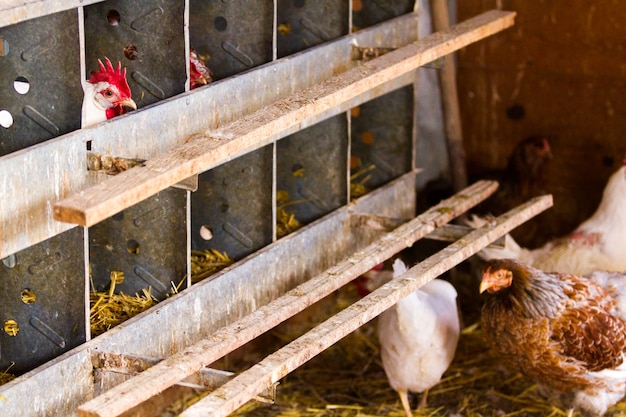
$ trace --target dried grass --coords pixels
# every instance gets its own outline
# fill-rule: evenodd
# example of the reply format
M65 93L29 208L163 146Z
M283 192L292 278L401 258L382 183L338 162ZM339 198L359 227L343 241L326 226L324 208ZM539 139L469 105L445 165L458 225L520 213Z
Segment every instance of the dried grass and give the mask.
M365 185L371 178L370 172L376 168L375 165L368 165L370 166L361 169L351 174L350 179L350 199L355 199L360 197L368 193L371 189Z

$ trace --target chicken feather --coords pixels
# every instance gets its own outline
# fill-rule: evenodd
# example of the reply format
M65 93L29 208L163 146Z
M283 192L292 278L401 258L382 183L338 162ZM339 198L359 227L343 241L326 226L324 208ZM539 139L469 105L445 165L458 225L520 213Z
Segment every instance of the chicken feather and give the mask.
M512 366L543 387L551 398L570 409L578 409L586 416L602 416L608 408L618 402L626 393L626 365L623 357L626 352L626 325L616 313L616 302L604 288L589 279L571 274L547 273L516 260L510 259L493 259L485 264L480 290L487 293L481 316L481 323L486 340L495 353Z

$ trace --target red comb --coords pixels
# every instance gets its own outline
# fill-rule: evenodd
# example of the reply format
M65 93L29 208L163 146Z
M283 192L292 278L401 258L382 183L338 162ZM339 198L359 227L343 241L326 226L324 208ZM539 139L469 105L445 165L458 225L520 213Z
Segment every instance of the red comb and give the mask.
M106 67L99 58L98 60L100 71L94 71L90 74L89 83L96 83L105 81L110 83L116 85L121 95L130 98L131 96L131 92L126 79L126 67L122 71L121 62L118 61L117 69L114 68L110 60L105 56Z

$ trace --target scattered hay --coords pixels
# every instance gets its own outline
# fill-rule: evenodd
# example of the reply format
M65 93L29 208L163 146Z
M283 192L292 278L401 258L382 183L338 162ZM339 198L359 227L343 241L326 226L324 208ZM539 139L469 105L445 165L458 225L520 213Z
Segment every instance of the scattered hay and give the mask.
M350 199L355 199L360 197L366 194L372 190L364 184L371 179L371 175L367 175L375 169L375 165L371 165L354 172L350 177Z
M153 306L158 302L151 294L151 288L143 289L141 295L137 293L133 296L127 295L122 292L118 294L114 293L116 284L123 282L123 273L120 271L111 271L111 283L108 292L94 290L90 292L90 325L92 336L96 336L101 334Z
M191 282L196 283L207 277L232 264L233 260L229 258L226 252L221 252L215 249L203 250L205 251L191 250Z
M0 386L5 384L16 378L16 376L8 372L15 364L14 362L10 362L12 363L8 366L6 370L2 371L0 371Z
M278 239L289 234L302 227L302 224L296 219L294 214L286 209L287 206L299 204L306 200L301 200L289 201L290 196L288 192L284 190L277 190L276 195L277 210L276 215L276 234Z

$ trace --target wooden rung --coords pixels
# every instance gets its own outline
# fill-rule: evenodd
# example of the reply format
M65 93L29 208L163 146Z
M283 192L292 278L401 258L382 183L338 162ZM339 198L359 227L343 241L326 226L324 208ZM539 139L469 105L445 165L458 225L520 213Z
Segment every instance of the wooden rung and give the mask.
M107 374L121 374L129 377L134 376L160 363L162 359L98 351L92 352L92 363L94 367L94 380L96 384L107 384L106 380ZM236 374L232 372L204 367L176 384L176 385L188 387L203 391L211 391L223 385L234 378ZM275 399L277 384L273 384L253 398L261 402L273 403Z
M470 233L455 243L433 255L404 273L324 322L294 341L277 351L185 410L179 417L202 417L206 416L219 417L228 415L244 404L269 385L274 383L396 303L402 298L476 253L494 240L552 205L552 196L541 196L503 215L494 221Z
M448 222L485 199L497 189L496 181L479 181L466 189L432 207L425 212L378 239L368 246L321 274L296 287L277 299L259 308L245 317L216 331L209 337L200 341L82 405L78 409L78 417L116 417L156 395L202 368L214 362L233 350L245 344L311 305L412 244L438 227Z
M357 104L356 99L363 94L412 71L421 66L513 25L515 13L493 10L470 19L444 31L430 35L416 42L388 53L287 97L220 128L195 136L183 145L147 161L144 166L131 169L56 203L53 211L55 220L86 226L91 226L187 178L270 143L295 131L306 122L332 116Z

